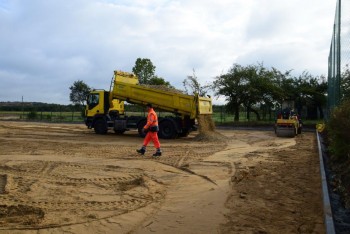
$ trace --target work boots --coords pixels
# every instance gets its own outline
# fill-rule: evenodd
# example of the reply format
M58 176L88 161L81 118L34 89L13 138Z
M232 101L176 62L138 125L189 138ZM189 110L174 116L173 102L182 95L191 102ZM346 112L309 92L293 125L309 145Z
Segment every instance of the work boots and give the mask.
M142 155L144 155L146 151L146 149L147 148L143 147L140 149L135 150L138 151L136 152Z
M162 154L161 150L159 149L161 148L157 148L156 154L155 152L153 155L153 157L160 157Z
M153 155L153 157L158 158L156 157L160 157L162 154L160 147L159 149L158 147L156 151ZM144 155L146 151L146 147L143 146L141 149L137 149L136 151L138 151L136 152L142 155Z

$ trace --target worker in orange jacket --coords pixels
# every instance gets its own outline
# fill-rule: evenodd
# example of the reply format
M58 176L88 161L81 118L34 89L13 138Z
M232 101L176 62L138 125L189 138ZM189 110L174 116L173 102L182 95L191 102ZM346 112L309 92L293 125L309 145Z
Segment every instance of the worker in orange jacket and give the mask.
M156 149L156 151L153 155L153 157L160 157L162 154L160 147L160 143L157 134L159 130L158 123L158 119L157 115L152 106L152 104L147 104L146 107L148 112L146 125L143 127L142 131L143 133L147 133L144 139L143 145L141 149L137 150L138 154L144 155L146 151L146 147L152 139L154 145Z

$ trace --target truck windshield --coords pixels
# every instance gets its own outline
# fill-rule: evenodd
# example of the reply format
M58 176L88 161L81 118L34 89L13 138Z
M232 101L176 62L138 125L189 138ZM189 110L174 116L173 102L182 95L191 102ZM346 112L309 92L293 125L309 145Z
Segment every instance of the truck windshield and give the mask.
M97 105L98 105L99 101L99 94L90 94L88 97L87 103L90 108L92 108Z

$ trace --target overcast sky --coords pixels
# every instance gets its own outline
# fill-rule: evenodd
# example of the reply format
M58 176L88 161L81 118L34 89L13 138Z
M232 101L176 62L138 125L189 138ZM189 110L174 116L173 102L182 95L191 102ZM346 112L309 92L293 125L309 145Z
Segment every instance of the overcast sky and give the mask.
M25 101L32 101L65 104L69 104L69 88L76 80L82 80L93 88L109 89L110 81L115 69L131 72L137 58L149 58L156 67L156 74L168 81L176 87L182 89L182 81L195 70L201 83L212 82L213 78L225 72L235 63L246 65L262 62L265 67L274 67L282 71L294 69L294 76L305 70L316 76L327 74L327 64L336 4L336 0L219 0L213 1L203 0L31 0L0 0L0 101L21 101L22 95Z

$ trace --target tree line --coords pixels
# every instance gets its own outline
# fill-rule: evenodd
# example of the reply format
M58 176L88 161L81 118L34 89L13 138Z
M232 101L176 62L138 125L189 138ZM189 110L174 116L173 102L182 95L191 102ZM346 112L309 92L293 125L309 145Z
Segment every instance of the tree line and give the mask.
M226 107L227 111L233 113L235 121L239 121L239 112L241 105L247 109L248 120L251 112L256 114L257 119L260 119L257 109L263 109L276 110L280 109L284 100L291 100L295 102L296 112L300 114L304 106L307 107L308 112L307 114L308 118L313 119L317 118L317 110L320 114L320 118L323 118L323 109L326 105L327 82L324 76L314 76L306 72L296 77L291 75L291 71L282 72L274 68L267 68L260 64L244 66L234 63L227 73L215 77L212 87L216 95L224 96L227 102Z
M81 111L81 107L82 106L69 104L70 105L53 104L37 102L2 102L4 103L0 103L0 111L4 111L29 112L34 111L38 112L42 111L47 112L69 112L76 111L80 112Z
M194 70L192 75L187 76L183 81L183 92L189 94L197 93L202 96L207 95L209 91L214 92L215 97L223 96L226 101L225 107L227 112L232 113L235 121L239 121L239 113L243 108L247 110L247 117L248 121L252 112L256 115L256 119L260 119L259 110L278 110L284 100L291 100L295 102L296 112L301 113L303 108L307 106L307 118L314 119L318 117L323 118L324 114L323 109L326 105L327 82L325 76L314 76L305 71L298 76L292 76L292 70L282 72L275 68L267 68L261 63L254 64L245 66L235 63L226 73L216 76L212 82L204 85L200 84ZM137 58L132 71L138 78L140 84L161 85L174 88L170 83L163 78L155 74L156 66L154 66L151 60L146 58ZM91 88L80 80L75 82L70 88L70 100L77 105L83 105L86 99L86 95L90 92Z

